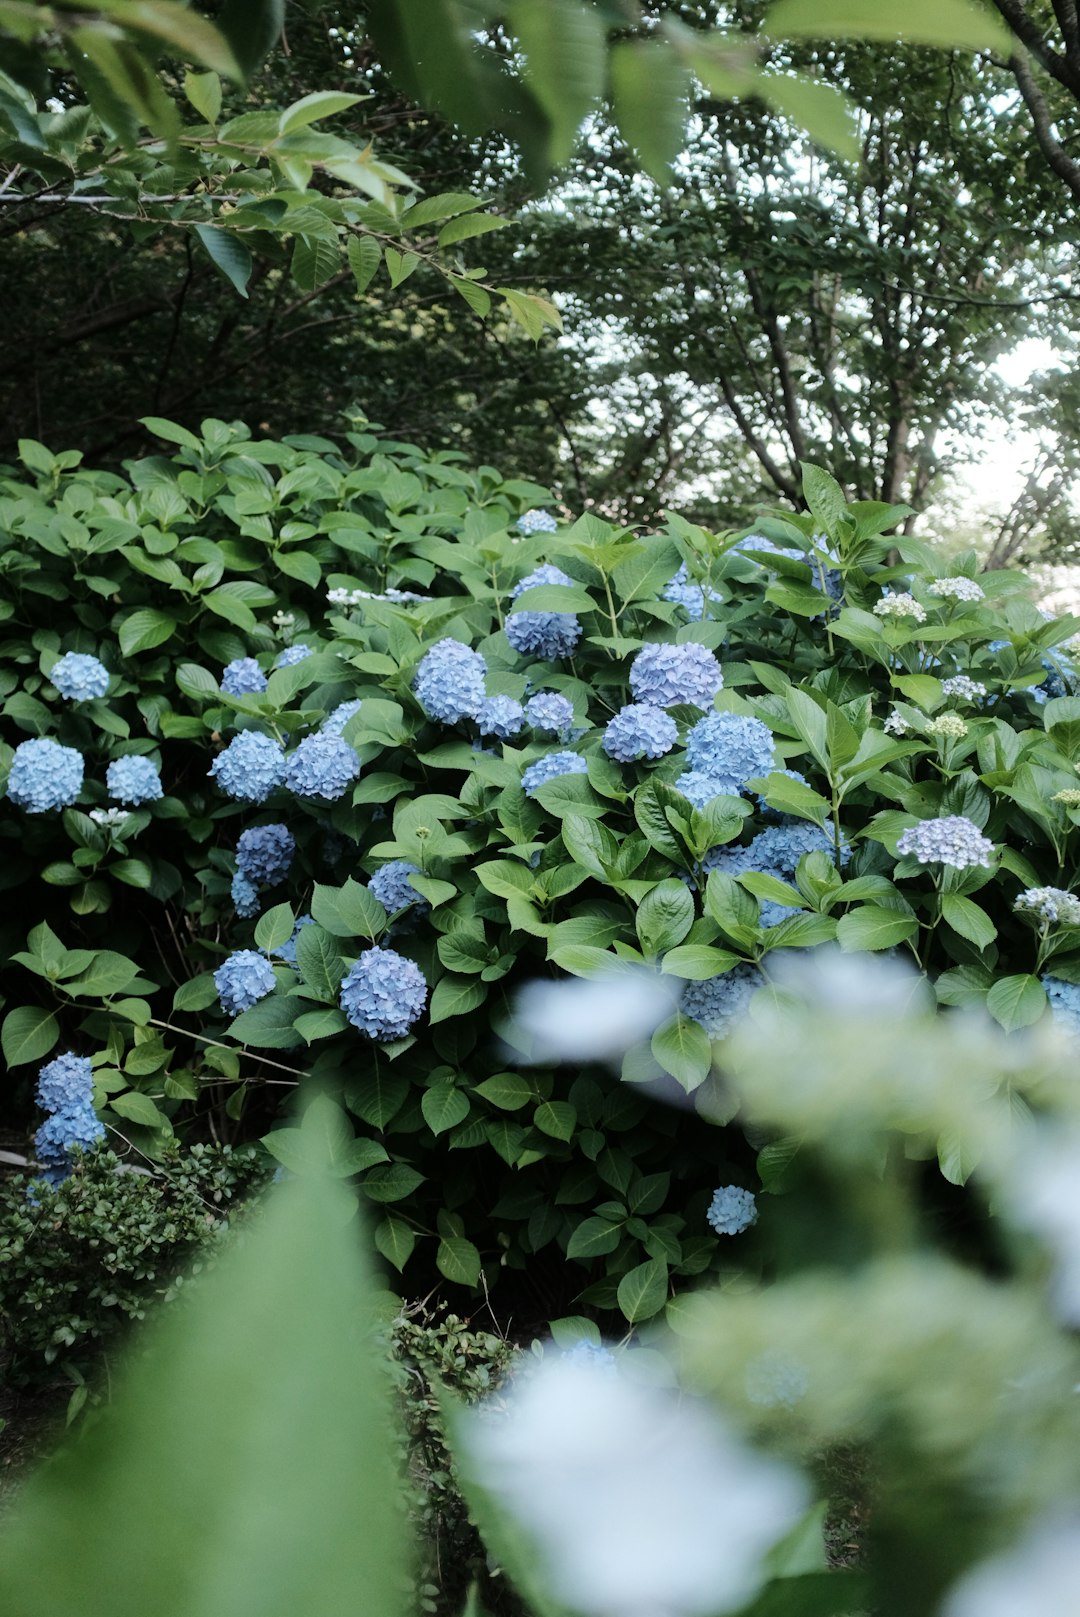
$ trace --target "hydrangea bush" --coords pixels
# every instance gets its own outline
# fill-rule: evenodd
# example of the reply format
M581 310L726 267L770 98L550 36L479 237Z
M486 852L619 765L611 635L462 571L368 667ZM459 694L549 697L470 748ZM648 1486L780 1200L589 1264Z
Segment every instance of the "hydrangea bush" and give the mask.
M714 1043L771 979L778 954L836 940L844 951L906 953L929 977L941 1006L982 1005L1008 1030L1054 1016L1080 1027L1080 938L1069 897L1080 817L1080 697L1068 645L1080 622L1044 619L1019 573L978 574L973 554L945 560L923 541L895 534L905 509L845 500L831 477L807 468L805 513L763 517L752 534L710 534L674 515L660 534L642 535L586 515L573 522L518 520L551 502L542 488L356 431L328 440L255 441L239 426L207 421L200 437L157 423L179 448L108 475L33 454L37 486L13 474L0 481L0 547L11 636L1 649L4 881L20 892L6 914L4 1055L26 1081L59 1044L91 1059L98 1112L113 1138L153 1153L170 1134L264 1136L291 1084L309 1072L349 1110L364 1147L360 1189L379 1210L375 1241L390 1264L469 1287L524 1273L564 1304L647 1317L685 1280L739 1261L708 1220L717 1185L755 1190L764 1171L714 1070ZM620 962L647 966L675 990L650 1038L611 1065L532 1064L489 1033L527 977L602 976ZM71 656L96 659L109 676L104 694L66 698L50 675ZM690 1097L681 1111L657 1108L652 1094Z

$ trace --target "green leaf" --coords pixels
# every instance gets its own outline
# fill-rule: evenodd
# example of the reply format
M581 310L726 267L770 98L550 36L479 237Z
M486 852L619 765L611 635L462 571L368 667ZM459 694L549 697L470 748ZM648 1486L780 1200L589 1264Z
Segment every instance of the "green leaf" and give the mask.
M666 1262L660 1259L651 1259L626 1273L619 1282L617 1293L618 1306L626 1319L632 1324L652 1318L665 1306L668 1294L668 1270Z
M592 1216L584 1219L574 1230L567 1245L566 1254L569 1259L579 1258L589 1261L599 1256L605 1255L615 1250L622 1238L622 1222L612 1222L600 1216Z
M378 1070L369 1070L347 1087L345 1097L349 1109L373 1127L383 1130L401 1109L409 1092L408 1080L386 1070L383 1064Z
M92 963L82 972L64 985L68 993L81 997L102 998L122 991L128 988L139 974L138 967L125 956L111 950L100 950L95 952Z
M687 944L671 949L665 954L661 963L661 972L688 980L703 981L726 972L739 963L739 956L711 946Z
M431 999L429 1020L433 1024L464 1015L478 1008L487 998L487 986L475 977L462 977L448 974L442 977L435 987Z
M313 890L311 912L315 921L333 936L349 938L359 936L375 942L386 929L388 918L384 907L364 885L350 878L338 889L316 884Z
M198 1011L206 1008L217 1000L217 990L212 973L206 973L180 984L174 994L172 1007L174 1012Z
M369 1199L379 1203L389 1203L406 1199L424 1180L424 1175L402 1162L390 1162L373 1168L363 1182L362 1188Z
M661 1026L652 1036L651 1045L652 1053L659 1065L676 1080L688 1094L699 1087L710 1074L712 1059L711 1044L708 1034L696 1021L680 1013Z
M1028 974L1005 976L993 984L986 996L986 1006L992 1016L1007 1031L1031 1025L1042 1016L1048 1003L1045 991L1038 977Z
M56 1017L50 1012L39 1007L21 1007L8 1012L0 1032L0 1044L6 1064L10 1067L38 1060L52 1050L59 1038L59 1027Z
M253 260L250 252L234 233L221 227L204 224L195 224L194 231L212 262L225 279L229 281L240 296L247 298L247 284L253 271Z
M344 973L343 962L332 938L319 924L300 928L296 941L298 969L306 988L323 1000L337 1001Z
M421 1100L421 1111L429 1127L436 1136L443 1134L466 1118L471 1110L468 1096L459 1088L449 1081L440 1081L424 1091Z
M267 953L279 948L293 936L294 918L292 907L284 902L268 910L259 918L255 928L254 937L257 947Z
M476 1086L475 1092L490 1103L504 1110L516 1111L536 1097L534 1091L527 1081L518 1074L510 1072L496 1074Z
M295 1030L308 1046L320 1039L332 1036L347 1029L349 1025L344 1013L336 1007L327 1006L321 1009L307 1012L297 1017L293 1025Z
M472 239L505 228L511 221L487 214L473 214L468 216L456 218L447 223L439 233L439 246L444 248L463 240Z
M550 1137L566 1142L572 1140L577 1124L577 1110L570 1102L556 1101L544 1101L536 1109L533 1115L533 1123L542 1132Z
M364 97L350 93L331 91L319 91L310 93L294 103L281 114L279 126L282 134L287 134L345 110L359 103Z
M382 261L382 247L370 236L350 236L347 245L347 259L355 280L357 297L365 292L377 272Z
M643 952L648 956L656 955L681 943L693 925L695 910L693 897L685 884L676 878L660 881L642 901L636 914L636 930Z
M765 17L763 32L772 39L805 38L879 40L998 52L1007 57L1016 44L1007 28L987 7L973 4L970 0L905 0L903 5L882 4L880 0L778 0Z
M226 0L217 18L218 26L230 42L235 56L245 79L250 78L273 48L282 32L285 12L285 0Z
M377 1251L401 1273L416 1245L416 1235L409 1225L402 1220L391 1215L378 1224L374 1233L374 1239Z
M615 118L620 134L637 153L648 174L662 186L669 182L671 164L683 148L691 79L667 42L656 40L625 40L617 42L609 52L609 74Z
M482 1268L480 1255L474 1244L462 1235L440 1239L436 1254L436 1266L441 1274L452 1282L472 1287L479 1283Z
M755 81L754 90L766 103L806 131L813 142L850 161L859 162L861 151L855 106L847 96L833 85L805 77L763 72Z
M793 686L786 694L785 701L788 712L797 731L823 770L828 774L830 766L828 742L828 728L826 714L813 698Z
M328 1614L355 1611L358 1588L370 1617L396 1613L406 1572L405 1535L387 1406L389 1388L373 1342L356 1321L374 1314L374 1290L365 1272L347 1195L331 1183L308 1177L271 1190L265 1210L201 1279L187 1306L166 1310L142 1338L110 1400L108 1419L87 1427L59 1464L45 1467L21 1489L0 1542L0 1605L21 1617L144 1617L148 1611L295 1617L300 1610Z
M235 1018L229 1029L230 1035L240 1043L258 1048L274 1048L283 1049L296 1048L303 1041L292 1025L298 1009L296 1001L280 993L269 996Z
M156 647L171 638L177 626L175 618L155 609L145 608L136 611L128 616L119 628L118 637L121 650L126 657L142 651Z
M945 894L942 899L942 917L958 933L981 949L987 948L997 936L997 928L983 909L968 898L955 894Z
M116 1114L137 1124L155 1129L162 1129L171 1134L171 1126L167 1117L156 1105L150 1097L138 1091L132 1090L125 1093L109 1097L109 1106Z
M852 910L843 916L837 924L836 936L842 950L846 952L873 951L889 949L913 936L918 931L918 923L915 917L876 905L865 905Z
M222 92L221 79L218 73L211 71L201 73L186 73L184 79L184 92L188 100L198 113L212 126L216 124L220 113L222 102Z
M510 11L511 25L525 54L527 83L549 120L548 155L552 166L559 167L572 155L580 126L603 92L606 55L606 25L601 13L574 0L546 0L539 5L533 0L516 0Z

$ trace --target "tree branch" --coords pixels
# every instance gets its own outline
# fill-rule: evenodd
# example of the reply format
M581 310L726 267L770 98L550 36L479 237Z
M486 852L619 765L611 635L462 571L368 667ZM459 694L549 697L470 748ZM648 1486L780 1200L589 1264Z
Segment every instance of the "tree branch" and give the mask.
M994 5L1014 35L1040 63L1046 72L1075 96L1080 98L1080 73L1075 65L1054 50L1019 0L993 0ZM1015 56L1009 60L1015 71Z
M1029 60L1023 52L1017 51L1008 61L1016 79L1020 92L1030 112L1036 140L1049 165L1076 198L1080 201L1080 164L1071 159L1053 134L1050 111L1032 73Z

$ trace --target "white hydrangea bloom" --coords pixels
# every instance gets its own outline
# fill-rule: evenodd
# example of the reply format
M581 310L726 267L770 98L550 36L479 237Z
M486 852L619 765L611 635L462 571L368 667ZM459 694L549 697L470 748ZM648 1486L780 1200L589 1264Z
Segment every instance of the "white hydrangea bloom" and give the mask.
M897 710L893 709L885 720L883 727L886 732L898 736L906 735L912 727Z
M129 817L128 810L114 807L105 810L99 809L93 809L89 811L89 818L101 828L114 829L122 825Z
M954 697L966 700L972 701L985 697L987 693L987 687L983 682L973 680L969 675L961 674L946 678L942 682L942 693L947 697Z
M658 1026L675 1012L682 984L675 978L661 976L645 968L624 967L602 977L589 980L571 977L558 981L532 981L519 990L508 1034L532 1063L618 1061L627 1050L649 1038Z
M925 608L908 592L886 592L875 605L873 609L875 615L900 619L910 619L919 624L925 623L927 616Z
M739 1610L758 1593L765 1578L763 1556L798 1522L810 1499L805 1483L796 1471L745 1446L710 1410L667 1389L636 1383L624 1370L563 1359L545 1361L511 1391L505 1416L469 1410L463 1432L465 1459L476 1477L518 1521L537 1547L548 1588L556 1599L588 1617L705 1617Z
M928 733L948 739L960 739L968 734L968 726L958 714L947 712L937 716L928 722L927 729Z
M1014 1150L1008 1161L999 1165L994 1175L1001 1197L1001 1210L1009 1221L1041 1238L1055 1258L1054 1293L1056 1309L1062 1321L1073 1326L1080 1325L1080 1133L1075 1129L1070 1132L1031 1129L1026 1141Z
M1038 1525L1010 1550L979 1564L956 1585L943 1606L942 1617L1037 1617L1075 1617L1080 1610L1080 1522L1068 1519Z
M960 602L977 602L985 599L985 592L975 580L962 576L935 580L928 587L929 593L939 598Z

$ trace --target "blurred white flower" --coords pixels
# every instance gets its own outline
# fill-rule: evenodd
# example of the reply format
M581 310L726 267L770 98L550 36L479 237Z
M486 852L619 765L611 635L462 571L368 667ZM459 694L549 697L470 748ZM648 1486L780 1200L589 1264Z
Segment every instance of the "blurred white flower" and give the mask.
M547 1361L516 1385L504 1415L470 1410L463 1430L465 1462L475 1477L517 1521L536 1544L547 1586L556 1599L591 1617L681 1617L737 1611L756 1595L766 1577L762 1558L797 1522L809 1504L809 1490L798 1472L745 1446L708 1408L668 1390L630 1380L626 1373L566 1358Z
M110 808L105 810L93 809L89 811L89 818L100 827L108 829L115 829L122 825L129 817L128 810L120 808Z
M676 1011L683 983L630 964L602 977L589 980L571 977L554 982L534 981L525 985L517 996L513 1016L505 1034L529 1063L618 1061L627 1050L649 1038L656 1028Z
M1069 1325L1080 1325L1080 1133L1059 1125L1051 1132L1049 1128L1032 1128L1017 1147L1014 1137L1008 1142L1013 1148L995 1174L1001 1196L1001 1210L1010 1222L1042 1239L1055 1259L1054 1294L1058 1316Z
M1070 1520L1038 1526L1010 1551L979 1564L957 1584L943 1607L942 1617L1076 1617L1080 1610L1080 1523Z

